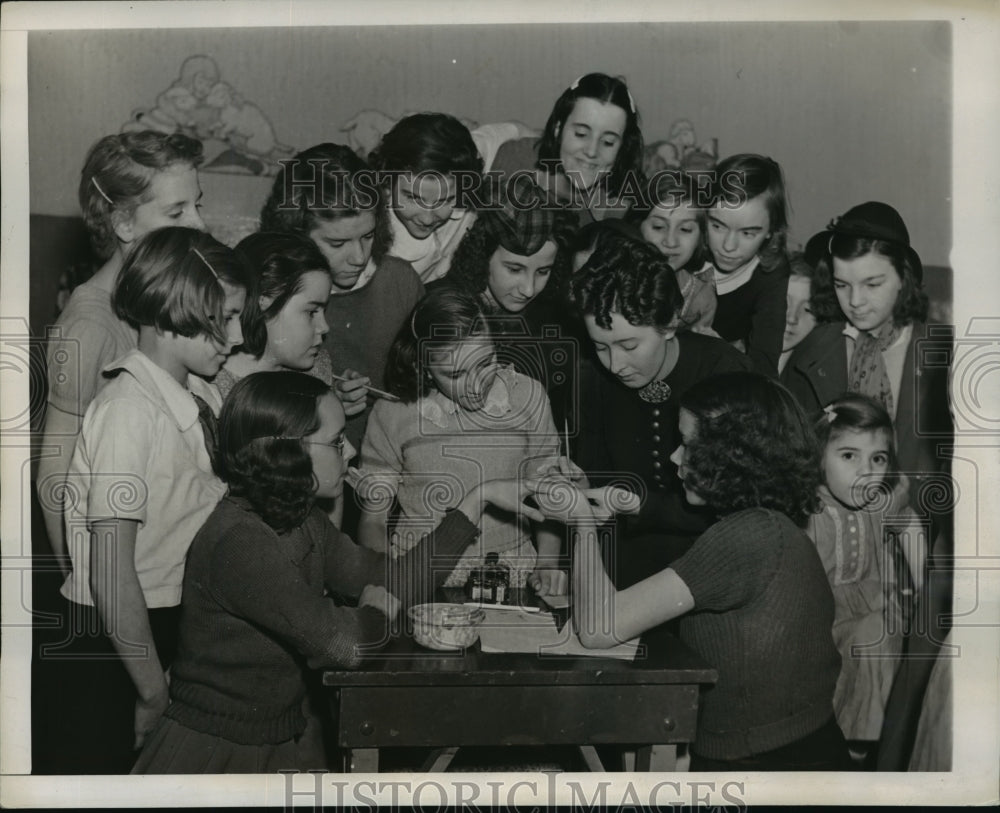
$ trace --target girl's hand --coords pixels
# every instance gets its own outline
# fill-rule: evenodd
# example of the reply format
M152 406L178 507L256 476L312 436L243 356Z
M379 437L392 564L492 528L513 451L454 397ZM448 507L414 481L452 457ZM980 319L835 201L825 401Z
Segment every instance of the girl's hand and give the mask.
M375 608L388 618L393 619L398 615L401 605L400 601L382 586L369 584L364 587L359 598L359 607L367 606Z
M560 455L555 462L549 463L538 472L540 477L554 476L569 480L582 489L589 488L589 481L585 472L568 457L564 455Z
M545 568L536 570L527 578L527 583L539 596L566 595L568 588L568 574L563 570Z
M368 386L372 383L369 378L354 370L346 369L342 375L345 380L337 380L334 385L334 389L343 406L346 416L352 416L363 412L367 404Z
M608 521L618 514L633 515L639 512L641 505L641 499L631 491L617 487L608 486L600 488L584 490L590 502L594 517L600 522Z
M491 480L478 485L470 491L458 506L459 510L473 522L477 523L487 503L507 511L524 516L536 522L544 522L546 518L542 512L525 504L524 500L535 493L531 481L512 479L510 480Z
M164 681L162 688L148 698L138 697L135 706L134 729L135 736L134 749L138 750L142 748L147 736L155 727L169 704L169 696L166 681Z

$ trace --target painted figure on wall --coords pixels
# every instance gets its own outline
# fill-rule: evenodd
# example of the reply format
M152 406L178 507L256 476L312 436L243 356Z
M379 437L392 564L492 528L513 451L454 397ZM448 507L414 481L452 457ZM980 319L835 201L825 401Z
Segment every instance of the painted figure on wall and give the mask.
M279 142L272 124L260 107L244 98L230 83L222 81L219 68L212 56L194 55L183 61L178 76L170 86L158 95L154 108L136 108L131 118L122 128L123 132L150 129L166 133L178 132L199 139L205 145L206 159L202 171L262 175L272 175L277 172L279 160L290 157L296 152L293 147Z

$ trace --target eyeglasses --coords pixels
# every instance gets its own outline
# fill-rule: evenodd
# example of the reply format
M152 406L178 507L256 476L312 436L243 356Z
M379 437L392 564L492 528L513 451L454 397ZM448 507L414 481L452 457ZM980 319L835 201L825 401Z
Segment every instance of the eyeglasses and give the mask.
M347 440L343 432L341 432L334 441L328 443L310 440L305 437L289 436L270 436L270 439L291 440L297 440L304 443L312 445L320 445L335 449L339 454L343 455Z

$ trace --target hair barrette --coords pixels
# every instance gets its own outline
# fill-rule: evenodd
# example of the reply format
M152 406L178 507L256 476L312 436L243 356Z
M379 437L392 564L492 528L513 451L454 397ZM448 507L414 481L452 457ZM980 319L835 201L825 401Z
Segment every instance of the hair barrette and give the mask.
M96 176L92 175L90 179L92 184L106 201L113 206L115 205L113 201L102 188L98 182Z
M217 281L221 281L219 275L213 267L208 261L205 257L196 247L192 247L191 251L192 250L204 264L212 273L215 277Z
M833 423L837 418L837 410L831 405L829 405L825 407L824 406L823 410L826 416L828 423Z

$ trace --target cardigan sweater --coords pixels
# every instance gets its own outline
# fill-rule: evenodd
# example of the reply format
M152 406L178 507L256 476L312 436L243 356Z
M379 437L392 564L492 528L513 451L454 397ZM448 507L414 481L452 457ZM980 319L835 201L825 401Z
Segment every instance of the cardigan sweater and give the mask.
M474 525L458 511L451 512L411 553L394 561L359 546L335 528L315 506L302 525L280 536L255 513L245 499L228 496L218 505L192 543L185 573L178 653L172 667L171 702L165 715L192 729L244 744L276 744L300 735L306 726L301 706L306 693L305 667L357 666L365 653L387 640L388 619L376 608L337 606L323 591L356 599L366 584L384 585L401 600L403 607L429 599L435 586L477 533Z
M753 508L727 515L699 537L689 551L671 565L694 597L694 609L680 619L679 637L718 669L719 681L703 694L693 751L708 759L732 760L770 751L798 740L822 727L833 715L833 696L840 669L840 657L832 638L834 602L824 568L811 540L784 515L771 509Z
M731 342L742 340L756 371L774 378L778 377L778 363L783 343L789 267L786 259L782 258L777 266L766 272L759 265L753 270L750 280L735 290L725 294L717 293L716 311L712 327L724 340Z

